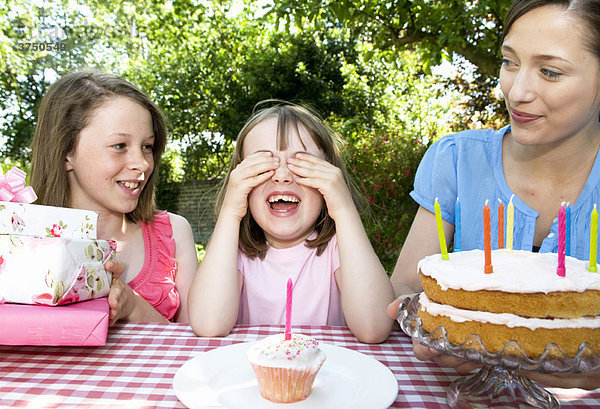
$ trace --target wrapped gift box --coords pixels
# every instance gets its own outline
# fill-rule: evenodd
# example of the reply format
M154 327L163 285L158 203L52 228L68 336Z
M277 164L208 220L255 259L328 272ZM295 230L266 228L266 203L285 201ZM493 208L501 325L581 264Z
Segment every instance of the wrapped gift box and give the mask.
M0 345L34 345L55 346L59 345L78 346L100 346L106 343L109 320L109 309L107 297L58 307L39 305L0 304Z
M108 295L112 277L111 273L104 268L104 263L114 256L115 243L103 240L79 239L70 239L58 237L46 237L11 235L0 235L0 301L28 304L60 305L102 297Z
M67 238L92 239L97 238L96 226L98 216L97 212L85 210L11 202L0 202L0 234L7 234L30 235L48 237L63 237Z

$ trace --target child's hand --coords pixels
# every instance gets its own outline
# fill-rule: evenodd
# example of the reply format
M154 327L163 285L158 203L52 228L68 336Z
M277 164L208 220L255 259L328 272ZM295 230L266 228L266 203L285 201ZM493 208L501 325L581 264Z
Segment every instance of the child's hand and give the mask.
M297 153L294 158L288 158L288 167L296 176L296 182L301 185L317 189L323 196L327 205L328 213L335 221L339 221L339 218L342 213L351 209L355 211L355 207L349 190L344 179L341 169L326 161L313 155L302 153Z
M227 187L227 191L222 205L221 212L226 211L230 212L236 219L240 220L245 216L248 206L248 196L252 189L268 180L273 175L274 171L279 165L279 157L273 157L272 152L257 152L249 155L231 171Z
M108 297L108 301L110 309L109 316L109 325L111 326L115 324L118 320L126 318L131 314L135 306L135 294L131 288L121 279L119 274L117 277L113 276L113 279Z
M113 279L118 278L121 276L125 269L125 265L122 263L115 260L109 260L105 262L104 266L106 270L111 272L112 273L112 277Z

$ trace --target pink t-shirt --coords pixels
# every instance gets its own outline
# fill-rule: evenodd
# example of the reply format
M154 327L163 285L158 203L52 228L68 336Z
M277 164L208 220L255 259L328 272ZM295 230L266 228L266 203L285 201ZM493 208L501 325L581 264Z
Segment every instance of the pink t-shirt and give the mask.
M180 306L180 297L175 287L175 275L177 271L177 266L175 256L175 243L168 213L163 210L155 215L153 223L140 223L143 233L145 248L145 259L142 269L135 278L128 283L131 288L139 294L167 319L171 320Z
M335 326L346 325L342 309L340 292L335 279L334 273L340 266L339 256L336 236L333 236L323 253L317 257L317 248L309 248L303 243L289 249L277 249L270 247L264 259L247 257L242 251L238 252L238 268L244 278L237 324L260 325L264 324L281 325L285 324L285 313L287 280L291 277L293 284L292 325L330 325Z

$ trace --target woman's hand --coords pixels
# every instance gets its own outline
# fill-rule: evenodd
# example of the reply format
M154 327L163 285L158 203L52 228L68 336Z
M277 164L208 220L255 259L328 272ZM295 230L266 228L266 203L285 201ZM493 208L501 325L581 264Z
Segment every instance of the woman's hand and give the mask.
M221 212L228 212L239 221L245 216L248 206L248 196L252 189L266 181L273 175L274 171L279 165L279 158L270 152L264 151L260 151L249 155L231 171L227 186L227 191L222 205Z
M521 375L548 387L571 388L579 388L592 390L600 387L600 371L589 372L577 374L568 373L558 373L544 374L536 372L524 371L518 371ZM413 340L413 351L416 357L422 361L432 361L443 367L450 367L461 373L469 372L482 366L481 365L449 356L438 351L420 344ZM396 319L399 306L406 296L401 296L388 305L387 312L390 317Z
M413 340L413 351L416 358L422 361L428 361L435 362L440 366L453 368L462 374L482 366L468 361L463 360L446 355L434 349L425 346ZM393 302L388 305L387 310L388 315L393 319L397 319L398 310L400 305L405 298L414 296L416 294L407 294L396 298Z
M341 169L322 159L312 155L304 153L298 153L292 158L288 158L287 164L289 169L296 175L296 182L301 185L317 189L323 196L327 206L328 213L335 221L339 221L340 214L349 210L356 211L350 192L342 173Z
M600 388L600 371L596 371L576 374L572 373L558 373L544 374L536 372L518 371L521 375L544 385L547 387L570 388L579 388L589 390Z

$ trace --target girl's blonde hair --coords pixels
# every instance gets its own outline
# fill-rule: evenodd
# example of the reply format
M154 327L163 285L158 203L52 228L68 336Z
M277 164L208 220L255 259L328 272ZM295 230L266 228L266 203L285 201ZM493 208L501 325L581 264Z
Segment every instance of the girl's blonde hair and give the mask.
M164 117L161 111L143 92L127 81L115 75L97 71L81 71L64 75L51 86L42 101L38 113L38 119L32 143L31 184L38 197L37 204L65 207L69 207L70 185L66 167L66 156L75 152L81 130L87 126L90 118L96 109L108 99L114 97L126 97L138 103L149 111L152 119L153 134L155 139L153 149L154 168L140 196L136 209L126 215L129 220L136 223L152 221L156 211L154 195L154 189L161 157L166 145L166 129Z
M246 123L238 135L235 149L230 164L228 173L224 180L218 195L215 207L215 216L218 217L224 200L231 171L237 167L244 159L242 155L245 138L256 125L266 120L274 117L278 119L277 142L277 149L286 150L291 132L295 132L299 136L301 126L307 131L317 146L324 154L325 160L340 168L355 204L359 209L363 206L364 200L350 179L344 165L340 151L341 141L337 135L322 121L318 115L307 108L298 105L283 101L268 100L259 102L255 108L267 103L277 103L275 105L255 111ZM240 250L250 257L265 257L268 246L263 230L256 222L248 211L241 221L239 236L239 244ZM325 202L315 225L317 235L314 239L306 241L306 246L312 248L316 247L318 256L322 253L330 240L336 232L334 220L329 216Z

